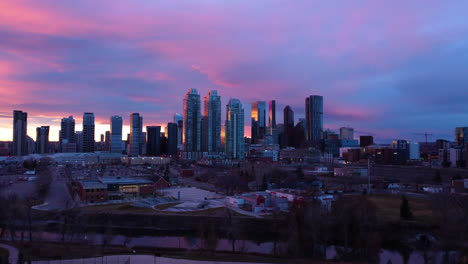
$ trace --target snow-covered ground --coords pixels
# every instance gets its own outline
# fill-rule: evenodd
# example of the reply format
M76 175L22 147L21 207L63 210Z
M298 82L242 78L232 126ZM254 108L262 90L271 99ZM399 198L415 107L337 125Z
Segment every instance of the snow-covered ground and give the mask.
M177 200L180 194L180 204L167 208L163 211L180 212L186 212L202 210L213 208L225 207L225 199L224 195L217 194L213 192L208 191L194 187L174 187L163 190L165 196L176 198Z

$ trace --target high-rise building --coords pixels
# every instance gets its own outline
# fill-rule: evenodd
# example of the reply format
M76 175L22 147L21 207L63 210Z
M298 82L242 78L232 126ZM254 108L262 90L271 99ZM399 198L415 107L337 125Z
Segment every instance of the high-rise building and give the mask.
M366 147L374 144L374 141L373 136L360 136L360 147Z
M139 113L132 113L130 116L130 134L129 143L128 156L138 156L143 153L142 152L143 132L142 133L143 121L143 117L140 116Z
M201 123L200 100L200 96L196 89L190 89L185 96L184 101L183 108L184 112L183 129L184 133L183 133L185 148L186 151L190 151L195 152L201 150Z
M257 101L252 103L251 112L251 135L253 145L258 143L260 139L264 139L266 132L266 102L264 101Z
M468 141L468 127L457 127L455 130L455 142L457 146L465 146Z
M216 90L212 90L204 98L204 109L202 135L202 151L209 151L207 152L219 151L221 148L221 98L218 94Z
M168 123L167 126L165 133L166 133L167 143L167 154L171 155L175 155L177 153L177 149L178 129L178 124L174 123Z
M354 140L354 128L346 127L341 127L340 130L340 139L345 140Z
M75 135L76 141L76 152L83 152L83 142L84 140L83 131L76 131ZM67 150L66 152L68 152Z
M183 116L179 114L175 113L173 122L176 124L177 124L177 148L180 150L184 149L183 148Z
M307 97L305 101L306 123L306 140L313 143L317 142L321 139L323 130L323 97L316 95L312 95Z
M268 132L272 137L273 141L273 144L278 144L278 133L276 119L276 102L275 100L271 100L270 102L269 100L269 109Z
M49 152L49 126L42 126L36 128L36 153L40 154L44 154Z
M292 146L293 146L296 148L301 148L303 147L306 140L306 120L302 118L301 117L298 121L298 122L294 128L292 138L293 138L292 142Z
M421 157L420 146L418 142L410 142L409 145L409 159L412 160L419 160Z
M16 156L23 156L28 154L27 133L27 113L22 111L17 110L13 110L13 155Z
M61 128L59 134L60 151L65 152L66 146L62 146L62 144L74 144L76 143L75 132L75 121L72 115L67 118L62 118L61 123ZM77 151L76 150L76 146L75 145L75 149L73 152Z
M148 126L146 127L147 139L147 147L146 154L149 156L155 156L160 155L161 151L161 126Z
M110 151L114 153L119 153L121 154L123 150L122 147L122 135L123 121L121 116L112 116L110 119Z
M83 134L82 151L85 152L94 152L95 150L95 119L94 114L89 112L85 112L83 116Z
M284 145L289 146L293 146L293 141L294 121L294 113L292 109L288 104L284 109L283 111L284 117L284 131L286 144Z
M244 159L244 110L241 103L239 99L230 99L226 107L226 142L225 146L226 150L226 156L231 159Z

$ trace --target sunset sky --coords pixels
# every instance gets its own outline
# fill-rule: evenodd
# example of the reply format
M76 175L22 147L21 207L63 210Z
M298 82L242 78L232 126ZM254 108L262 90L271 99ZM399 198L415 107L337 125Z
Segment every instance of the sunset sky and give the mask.
M79 131L83 112L95 112L97 124L96 138L108 128L109 116L122 115L127 126L131 112L139 112L144 118L144 125L164 124L172 120L174 113L181 113L183 96L189 88L196 88L204 96L213 88L222 96L223 118L226 104L231 97L240 99L246 111L246 125L250 125L250 105L252 101L277 99L277 123L283 122L282 110L286 104L292 106L296 119L304 116L305 97L313 94L324 95L324 127L335 129L345 125L354 127L357 134L373 134L379 143L398 138L423 141L424 137L414 133L432 132L438 138L452 139L455 126L468 126L468 1L414 0L381 1L245 0L170 0L166 1L142 0L127 1L103 0L58 1L54 0L3 0L0 4L0 140L12 140L12 110L28 111L28 134L34 138L36 126L51 125L50 140L57 140L61 117L75 116Z

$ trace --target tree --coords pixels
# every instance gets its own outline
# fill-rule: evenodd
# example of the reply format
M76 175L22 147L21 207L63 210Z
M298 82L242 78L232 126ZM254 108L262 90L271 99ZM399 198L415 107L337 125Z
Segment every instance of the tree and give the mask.
M413 216L413 214L410 207L409 202L405 196L403 196L400 208L400 217L407 220L412 218Z

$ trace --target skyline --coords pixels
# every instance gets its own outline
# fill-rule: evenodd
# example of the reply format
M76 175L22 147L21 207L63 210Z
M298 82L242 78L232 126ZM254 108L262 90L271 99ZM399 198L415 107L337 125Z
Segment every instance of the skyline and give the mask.
M250 134L250 104L255 101L276 100L277 123L281 123L283 107L290 104L297 120L304 117L304 98L317 93L325 98L323 127L338 131L339 127L348 125L355 128L355 135L373 134L378 142L386 143L393 139L424 141L424 137L412 134L428 132L435 134L430 141L440 138L453 140L455 127L468 126L468 78L464 71L468 65L468 23L464 16L468 3L429 1L374 3L368 0L360 4L308 1L285 2L281 1L238 1L234 3L211 1L173 3L145 1L125 3L81 1L77 3L58 3L54 1L0 2L0 109L0 140L12 140L12 110L28 111L28 135L35 139L35 127L50 126L50 140L58 139L60 119L72 115L76 118L76 130L81 130L81 117L84 112L94 112L96 119L96 138L109 128L109 118L117 114L124 118L123 136L129 132L129 113L138 112L144 117L144 125L164 125L171 121L174 113L182 113L183 94L190 88L196 88L203 97L211 90L218 90L222 100L222 116L225 116L225 106L230 98L239 98L245 109L246 136Z

